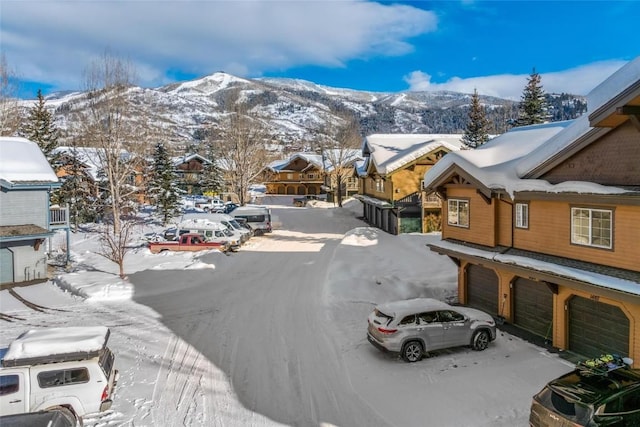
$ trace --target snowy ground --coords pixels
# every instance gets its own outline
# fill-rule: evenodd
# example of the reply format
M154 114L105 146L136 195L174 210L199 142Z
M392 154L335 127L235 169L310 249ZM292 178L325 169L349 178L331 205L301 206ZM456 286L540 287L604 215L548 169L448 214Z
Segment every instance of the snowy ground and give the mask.
M385 393L363 389L357 378L370 379L376 372L364 372L359 349L371 350L364 338L365 320L372 303L429 295L445 300L455 299L456 268L452 262L428 251L424 244L440 238L438 234L392 236L369 227L359 227L346 234L337 252L337 259L327 276L324 297L332 315L339 313L343 336L340 345L350 357L340 356L354 373L352 386L372 405L391 405L402 411L403 402L393 402L393 392L404 388L403 375L422 378L425 384L446 386L444 393L432 403L447 409L441 414L423 414L434 425L447 425L445 411L459 411L459 426L526 426L531 395L549 379L571 369L571 364L544 350L505 333L485 352L460 352L429 360L428 364L396 364L398 383L378 385ZM109 326L112 330L110 346L116 355L120 377L113 408L107 413L86 417L85 426L162 426L166 425L205 426L255 426L280 425L263 416L246 409L237 398L226 374L165 327L155 311L132 301L133 288L130 282L118 278L116 266L97 254L98 237L92 232L79 232L71 236L72 272L56 271L54 281L28 287L14 288L20 296L42 307L36 310L27 307L6 290L0 292L0 313L13 316L0 327L0 346L4 346L23 331L50 326ZM143 244L142 235L163 230L160 225L150 222L138 229L138 247L127 256L126 269L127 274L145 270L213 269L216 265L201 261L204 253L166 253L152 255ZM487 396L485 404L500 396L503 407L482 407L483 398L478 400L478 407L463 405L457 408L455 401L456 390L462 387ZM272 250L269 237L254 237L241 251ZM527 371L505 372L500 368L507 361L527 366ZM65 244L64 234L52 240L51 248L54 252ZM440 285L425 292L423 282L426 273L430 280ZM333 208L331 204L313 202L310 209ZM345 206L359 214L360 202L352 201ZM368 252L373 261L370 266L362 264L363 252ZM420 277L406 273L413 266L420 266ZM211 250L208 260L225 256ZM380 358L381 370L389 365L389 359ZM361 277L366 277L367 287L356 285ZM286 229L276 229L273 235L288 234ZM346 304L356 309L341 310ZM394 419L403 419L401 413Z

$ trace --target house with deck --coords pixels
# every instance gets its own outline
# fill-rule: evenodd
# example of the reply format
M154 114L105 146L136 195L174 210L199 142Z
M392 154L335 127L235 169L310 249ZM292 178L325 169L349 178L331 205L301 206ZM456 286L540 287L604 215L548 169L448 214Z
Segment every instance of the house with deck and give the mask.
M277 160L267 165L261 174L260 178L261 182L265 185L267 194L294 195L316 195L321 194L324 183L324 174L325 170L323 160L323 156L320 154L299 152L301 153L295 153L285 159Z
M68 228L68 217L66 208L57 208L50 206L50 193L61 185L55 173L37 144L24 138L14 137L0 137L0 284L11 284L47 278L47 265L46 240L54 234L56 228Z
M580 356L591 357L613 352L640 361L640 62L640 57L624 66L587 95L588 113L575 120L515 128L477 149L450 153L424 174L424 188L443 200L442 240L430 246L431 250L449 257L458 267L458 292L460 302L483 310L562 349Z
M357 173L360 181L358 194L353 197L361 201L363 206L363 218L370 224L392 234L433 231L430 224L439 221L441 206L440 200L436 196L428 197L422 191L422 181L424 174L447 154L460 149L462 134L376 134L365 137L361 151L365 162L357 164Z

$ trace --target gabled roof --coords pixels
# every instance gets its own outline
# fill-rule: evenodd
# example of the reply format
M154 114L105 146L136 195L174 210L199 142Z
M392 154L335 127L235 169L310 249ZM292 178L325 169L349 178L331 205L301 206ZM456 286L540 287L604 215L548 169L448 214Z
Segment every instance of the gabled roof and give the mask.
M611 130L606 128L595 128L590 126L589 116L585 115L573 121L557 122L515 128L474 150L460 151L448 154L424 175L424 185L426 189L434 191L443 184L454 174L465 176L487 195L491 191L506 191L512 198L517 191L538 191L555 193L620 194L628 192L624 189L604 186L590 182L565 182L553 185L546 181L538 178L564 160ZM639 60L635 60L622 68L590 93L587 97L589 106L598 108L625 91L634 80L640 80L638 72Z
M17 185L47 185L56 184L59 182L57 177L42 151L36 143L20 137L0 137L0 180L3 186L9 187L13 187Z
M383 175L387 175L420 158L425 155L438 149L443 148L450 152L460 150L462 134L374 134L366 137L363 142L362 152L366 157L368 154L367 170L373 167L378 174Z
M323 169L322 159L322 155L317 154L313 153L307 153L301 152L292 154L289 158L285 159L277 160L269 164L267 168L274 172L280 172L290 170L289 167L295 160L300 159L310 164L308 166L305 170L310 167L315 166L319 169Z
M172 158L172 163L174 167L176 167L184 163L190 162L190 161L195 159L199 160L204 164L211 164L212 162L208 159L198 154L192 154L188 155L178 156Z
M60 146L54 149L54 153L61 155L66 155L73 157L85 167L86 172L94 181L98 180L98 174L101 169L103 169L103 149L95 147L82 147ZM128 160L130 158L130 154L125 150L121 150L120 158L124 161Z

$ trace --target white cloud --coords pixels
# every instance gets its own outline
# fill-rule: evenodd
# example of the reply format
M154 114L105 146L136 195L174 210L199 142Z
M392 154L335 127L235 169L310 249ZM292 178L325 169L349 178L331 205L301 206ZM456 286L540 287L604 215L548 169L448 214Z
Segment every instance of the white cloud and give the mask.
M0 27L3 53L22 79L53 83L63 89L79 88L83 72L92 57L108 49L114 54L132 60L142 79L139 83L144 86L160 85L172 80L170 72L204 75L223 70L241 75L258 75L265 71L308 65L339 67L350 59L402 55L414 49L407 39L436 29L437 19L432 12L404 5L390 5L361 1L138 1L45 1L3 1Z
M443 90L472 93L476 88L479 94L515 100L519 100L527 81L529 73L519 75L507 74L466 78L454 77L443 83L432 82L432 76L421 71L415 71L404 77L410 87L409 91L439 91ZM544 90L548 93L569 93L579 95L585 95L626 63L627 61L610 60L592 63L562 71L546 73L540 73Z

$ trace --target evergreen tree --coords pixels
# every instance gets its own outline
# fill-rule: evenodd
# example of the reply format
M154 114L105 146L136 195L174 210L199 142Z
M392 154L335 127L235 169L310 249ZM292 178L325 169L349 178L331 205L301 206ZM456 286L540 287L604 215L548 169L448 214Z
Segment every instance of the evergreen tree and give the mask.
M182 192L177 185L177 178L169 155L163 143L157 143L155 149L153 159L151 178L149 182L148 193L157 209L165 225L174 217L178 215L180 211L180 193Z
M481 105L479 95L475 89L472 97L470 109L468 115L469 119L462 139L463 147L469 149L475 149L489 140L488 127L489 129L489 122L486 116L485 108Z
M60 168L65 171L60 178L62 182L62 187L52 194L52 203L63 205L68 204L69 208L70 222L75 225L76 230L81 223L92 222L98 219L97 196L91 191L94 187L92 180L87 171L85 166L80 159L77 147L74 140L72 146L65 152L59 155Z
M205 164L201 179L200 185L203 193L211 193L220 194L224 188L224 178L223 173L218 164L219 160L219 156L218 156L214 145L210 143L208 152L206 157L210 160L211 163Z
M534 124L543 123L548 120L548 106L543 88L541 82L541 76L537 73L534 68L531 74L528 78L528 82L524 89L519 106L517 125L524 126Z
M24 137L38 144L45 156L53 167L56 168L56 162L55 149L58 145L59 132L54 122L53 115L45 108L45 101L40 89L37 93L37 101L34 106L30 109L28 117L20 130L20 134Z

